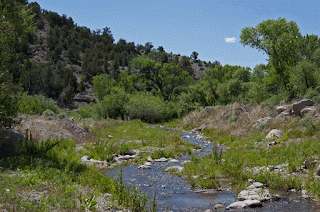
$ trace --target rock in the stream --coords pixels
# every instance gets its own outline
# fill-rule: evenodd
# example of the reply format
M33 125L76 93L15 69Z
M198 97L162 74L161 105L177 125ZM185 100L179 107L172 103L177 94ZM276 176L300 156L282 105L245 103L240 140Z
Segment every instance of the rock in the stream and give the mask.
M158 162L165 162L169 160L166 158L159 158L161 159L156 159L153 161Z
M307 195L307 191L305 190L301 190L301 196L306 199L309 198L311 198Z
M237 209L249 207L255 208L256 207L262 207L262 205L261 201L257 200L247 200L243 201L238 201L231 204L226 208L226 210L233 209Z
M180 161L176 159L170 159L169 162L176 163L178 163Z
M280 138L283 134L283 131L275 129L274 129L270 131L266 137L267 140L276 138Z
M263 189L263 184L259 182L256 182L254 183L246 188L246 189L242 191L238 194L238 198L240 201L249 200L253 200L266 201L271 199L272 197L268 189L264 188Z
M165 169L166 172L174 171L181 172L184 170L184 167L178 166L172 166Z
M113 162L117 162L131 159L134 159L138 156L136 155L125 155L123 156L119 155L119 156L114 158L113 161Z
M137 168L140 169L151 169L151 166L147 165L143 164L145 165L141 165Z
M218 205L215 205L214 209L217 210L221 210L225 209L225 206L221 204L216 204Z

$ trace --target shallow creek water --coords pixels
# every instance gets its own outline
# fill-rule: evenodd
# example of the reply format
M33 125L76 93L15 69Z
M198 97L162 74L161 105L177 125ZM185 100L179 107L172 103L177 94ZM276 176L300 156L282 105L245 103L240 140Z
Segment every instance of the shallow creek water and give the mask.
M139 187L141 191L147 194L151 200L155 191L156 191L156 200L158 204L158 211L165 211L168 206L168 211L204 211L208 209L214 210L214 206L219 203L221 203L226 206L236 201L237 194L228 189L217 191L213 189L207 190L192 189L191 185L182 177L180 177L164 172L167 167L174 166L183 166L183 162L189 159L189 155L184 155L178 158L179 162L153 162L151 169L138 169L137 165L122 167L123 182L133 187ZM282 198L280 200L273 202L265 202L261 208L249 209L242 209L241 211L315 211L320 211L317 204L311 201L306 200L296 195L289 194L282 191L271 191L272 193L281 194ZM182 136L185 141L201 146L201 151L194 152L201 157L206 155L212 153L213 144L208 144L206 140L197 138L197 135L187 132L183 132ZM106 174L115 178L119 175L120 168L108 171Z

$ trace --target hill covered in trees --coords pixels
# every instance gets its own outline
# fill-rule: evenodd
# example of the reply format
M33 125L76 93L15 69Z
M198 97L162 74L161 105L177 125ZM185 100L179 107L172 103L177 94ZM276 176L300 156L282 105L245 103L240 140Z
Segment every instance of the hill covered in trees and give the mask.
M79 26L69 17L42 9L37 2L18 1L4 1L1 6L2 22L1 44L5 44L1 50L1 83L8 91L3 90L1 103L7 112L3 116L3 126L8 125L5 117L10 117L19 111L26 111L21 105L21 101L29 101L25 95L40 95L56 100L62 107L72 107L76 93L86 92L94 95L98 102L80 109L81 117L112 118L138 118L151 122L164 120L183 115L196 108L217 105L224 105L236 102L243 104L278 104L281 100L288 101L295 98L307 97L318 101L319 97L320 40L317 35L301 35L296 23L282 18L264 21L257 26L243 29L240 39L243 44L265 52L270 57L267 65L259 64L252 70L246 67L226 65L222 66L218 61L210 62L198 60L198 53L194 51L190 57L178 55L166 52L162 46L155 48L150 41L143 45L121 39L116 43L109 27L94 31L84 26ZM151 107L150 114L139 114L142 108L141 101ZM154 117L159 108L165 108L163 113L164 119ZM16 105L9 109L8 105ZM142 117L153 117L150 119Z

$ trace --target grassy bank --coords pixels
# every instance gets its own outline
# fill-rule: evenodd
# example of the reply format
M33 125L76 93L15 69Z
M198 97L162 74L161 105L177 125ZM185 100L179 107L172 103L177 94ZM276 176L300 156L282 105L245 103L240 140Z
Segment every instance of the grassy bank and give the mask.
M249 178L267 185L271 188L288 189L286 190L295 189L299 190L305 189L317 195L320 195L319 189L320 183L314 173L317 165L309 165L320 156L319 150L320 146L319 140L320 128L319 118L308 115L304 117L288 117L285 119L273 119L270 121L256 124L258 119L269 116L274 113L274 109L269 107L253 106L245 112L236 114L236 109L240 105L231 105L227 107L216 107L209 110L204 109L200 111L195 111L183 119L183 127L186 129L191 129L205 123L206 127L202 132L205 136L210 137L209 140L216 144L211 155L202 158L196 157L192 157L190 163L186 164L184 172L188 180L194 187L211 188L215 188L224 187L223 183L227 179L233 187L246 187ZM277 129L282 130L283 134L278 138L274 138L269 140L264 137L273 129ZM302 168L305 163L308 167ZM220 150L226 147L226 151Z

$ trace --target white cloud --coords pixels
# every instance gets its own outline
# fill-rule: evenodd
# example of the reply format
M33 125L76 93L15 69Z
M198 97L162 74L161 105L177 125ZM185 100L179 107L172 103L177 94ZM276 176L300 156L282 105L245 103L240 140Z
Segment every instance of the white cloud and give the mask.
M225 38L225 42L228 43L235 43L236 42L236 38L234 37L230 38Z

